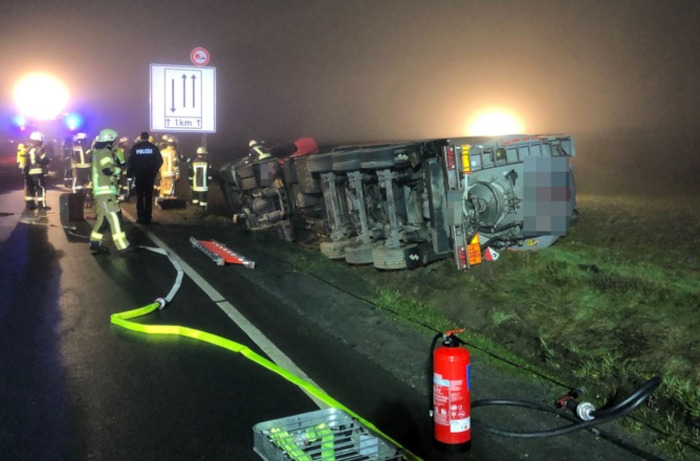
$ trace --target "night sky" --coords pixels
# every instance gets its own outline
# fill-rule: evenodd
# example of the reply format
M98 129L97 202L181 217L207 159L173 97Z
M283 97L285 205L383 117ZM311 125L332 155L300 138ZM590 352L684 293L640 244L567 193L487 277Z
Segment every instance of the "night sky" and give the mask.
M466 122L476 112L491 105L509 108L522 118L527 133L565 133L577 136L575 167L580 190L665 194L680 192L697 194L696 176L700 169L700 2L693 0L656 1L588 0L475 1L363 0L150 1L2 0L0 7L0 115L5 125L13 109L11 89L20 75L39 70L55 74L68 85L75 107L89 107L92 133L108 125L133 138L149 126L149 63L190 65L189 54L197 45L209 49L217 75L217 133L207 135L213 162L220 164L245 152L248 139L263 138L271 145L311 135L323 145L460 136L467 134ZM182 134L184 150L197 145L200 135Z

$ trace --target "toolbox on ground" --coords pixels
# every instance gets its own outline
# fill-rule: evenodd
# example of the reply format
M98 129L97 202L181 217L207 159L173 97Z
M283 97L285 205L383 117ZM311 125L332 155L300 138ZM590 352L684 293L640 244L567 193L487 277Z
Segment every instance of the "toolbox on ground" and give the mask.
M401 461L405 459L400 449L393 444L371 431L341 409L329 408L280 419L259 423L253 427L254 437L254 450L264 461L320 461L324 460L345 461L355 460L378 461Z
M65 193L60 195L59 200L60 216L61 222L84 221L84 196L76 193Z

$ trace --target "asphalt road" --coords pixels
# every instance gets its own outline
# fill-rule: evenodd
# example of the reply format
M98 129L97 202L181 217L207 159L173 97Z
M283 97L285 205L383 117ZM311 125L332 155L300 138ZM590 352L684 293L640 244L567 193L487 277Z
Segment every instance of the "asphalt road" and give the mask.
M22 215L22 194L13 178L0 197L0 354L0 451L3 459L209 459L254 460L252 427L258 423L319 409L316 403L297 387L238 354L182 337L153 337L124 330L110 324L109 315L145 305L170 291L176 273L166 257L143 250L119 257L110 242L111 254L94 256L86 248L90 222L77 223L75 231L66 231L58 213L59 188L49 191L50 210L45 217ZM426 417L426 362L430 343L425 335L393 321L366 301L371 289L341 272L327 271L322 277L300 267L279 251L268 235L251 235L223 225L170 223L165 218L158 226L126 225L128 237L138 245L166 247L187 270L181 287L170 305L144 319L144 323L182 325L210 332L241 343L259 353L294 366L326 392L425 460L482 459L640 460L639 454L586 431L553 439L505 439L487 434L474 423L472 451L459 457L443 455L432 448L430 420ZM549 390L501 370L494 370L473 353L474 398L499 397L525 398ZM256 262L255 270L237 266L217 266L188 242L190 237L221 242ZM510 423L518 430L540 430L563 422L513 411L483 418L492 424ZM235 322L238 314L265 336L260 338ZM125 217L133 215L133 205L125 205Z

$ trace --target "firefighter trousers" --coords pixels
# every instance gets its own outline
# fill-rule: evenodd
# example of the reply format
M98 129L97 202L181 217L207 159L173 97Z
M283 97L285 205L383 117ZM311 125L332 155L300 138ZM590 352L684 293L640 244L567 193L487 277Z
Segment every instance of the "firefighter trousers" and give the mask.
M123 228L119 212L120 211L116 194L105 194L94 197L97 215L95 224L90 235L90 244L95 243L100 244L103 238L104 232L110 227L113 241L118 250L122 250L129 246L129 242L126 237L126 234Z

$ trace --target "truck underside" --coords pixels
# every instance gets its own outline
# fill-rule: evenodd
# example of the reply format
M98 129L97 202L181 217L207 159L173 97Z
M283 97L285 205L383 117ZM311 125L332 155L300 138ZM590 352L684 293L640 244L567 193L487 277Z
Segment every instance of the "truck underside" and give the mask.
M575 187L570 161L574 154L574 141L570 136L511 135L492 138L473 137L414 141L401 143L338 147L321 153L309 137L272 150L272 156L261 160L246 158L226 164L219 171L219 181L235 221L243 221L249 230L280 229L287 240L293 241L302 229L312 232L321 239L320 251L331 259L343 259L350 264L371 264L380 269L394 270L418 267L439 259L453 258L459 270L480 262L484 254L494 255L502 249L533 250L548 247L567 232L575 213Z

